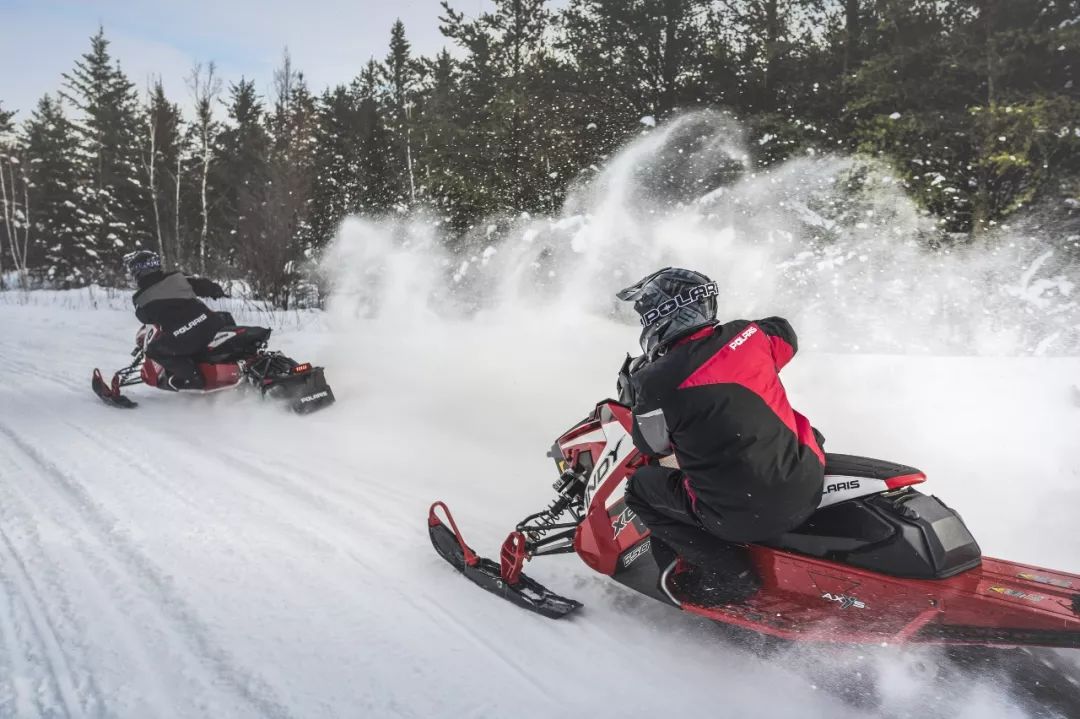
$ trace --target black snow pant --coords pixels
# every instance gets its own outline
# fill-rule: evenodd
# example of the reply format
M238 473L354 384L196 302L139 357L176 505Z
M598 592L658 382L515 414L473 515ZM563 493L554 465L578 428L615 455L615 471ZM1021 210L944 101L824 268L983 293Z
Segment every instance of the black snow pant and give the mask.
M659 466L647 465L637 469L628 482L625 494L627 506L635 512L649 529L652 537L652 551L661 572L678 556L697 566L733 577L753 568L744 549L707 531L695 511L684 481L685 475L679 470Z
M205 380L198 370L196 359L213 339L218 329L217 323L205 322L203 326L197 326L178 336L167 330L163 330L148 346L146 355L163 366L168 375L161 379L170 383L173 389L202 389L205 385Z

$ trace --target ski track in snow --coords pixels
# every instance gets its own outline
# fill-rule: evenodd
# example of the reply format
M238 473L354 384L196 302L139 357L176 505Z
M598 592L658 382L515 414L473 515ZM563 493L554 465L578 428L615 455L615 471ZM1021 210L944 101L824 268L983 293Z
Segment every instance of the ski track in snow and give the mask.
M341 401L336 407L311 417L296 417L247 397L190 398L133 389L139 408L128 412L104 407L90 393L89 369L122 360L135 326L127 314L0 306L0 356L5 372L0 388L0 718L107 717L536 717L588 711L595 716L619 716L627 706L692 716L722 704L725 713L754 717L868 715L812 687L798 667L761 659L718 636L711 625L614 587L568 556L537 565L529 574L587 605L579 617L558 623L523 612L474 588L432 553L423 522L429 501L448 494L457 516L473 547L492 555L507 528L545 492L548 476L505 485L505 468L521 446L541 456L547 442L580 413L578 407L551 409L556 422L535 448L531 437L487 458L476 455L483 438L461 449L467 428L440 425L440 418L419 416L408 427L389 422L332 366L327 373ZM303 358L320 359L318 343L306 338ZM1003 698L990 706L1001 716L1018 716ZM467 463L444 461L459 450L474 455Z

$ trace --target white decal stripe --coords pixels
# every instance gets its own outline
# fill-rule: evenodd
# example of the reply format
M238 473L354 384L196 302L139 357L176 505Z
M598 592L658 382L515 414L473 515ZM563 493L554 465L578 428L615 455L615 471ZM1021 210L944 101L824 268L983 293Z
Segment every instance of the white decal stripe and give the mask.
M886 481L882 480L863 477L853 477L837 475L825 475L824 480L824 492L818 509L855 498L886 491L888 487Z

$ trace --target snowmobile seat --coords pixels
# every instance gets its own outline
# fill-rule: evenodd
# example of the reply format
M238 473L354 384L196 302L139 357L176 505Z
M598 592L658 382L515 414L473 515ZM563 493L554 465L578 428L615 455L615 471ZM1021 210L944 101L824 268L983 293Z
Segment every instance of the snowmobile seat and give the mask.
M267 342L272 332L269 328L253 326L233 326L223 328L219 331L212 344L207 348L199 359L204 362L215 363L222 363L231 361L239 356L251 354Z
M924 475L921 471L913 467L883 460L851 455L831 453L826 453L826 464L824 473L827 477L832 476L852 477L883 480L887 480L916 475Z
M859 497L820 508L803 525L765 544L775 548L844 563L894 576L924 579L943 579L977 566L981 561L981 550L959 516L936 497L925 495L906 485L895 490Z

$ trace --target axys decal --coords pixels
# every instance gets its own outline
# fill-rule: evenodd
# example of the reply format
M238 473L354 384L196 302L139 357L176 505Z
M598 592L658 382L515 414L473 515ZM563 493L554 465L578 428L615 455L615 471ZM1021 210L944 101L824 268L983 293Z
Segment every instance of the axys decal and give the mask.
M842 609L854 608L859 609L866 609L868 605L853 594L854 590L860 586L859 582L809 570L808 575L815 586L821 593L821 599L839 604Z
M1073 588L1073 582L1062 580L1055 578L1027 572L1022 572L1015 575L1020 579L1067 589Z
M827 592L822 594L823 599L839 603L842 609L847 609L853 607L859 609L864 609L868 606L864 602L854 597L845 595L836 595Z

